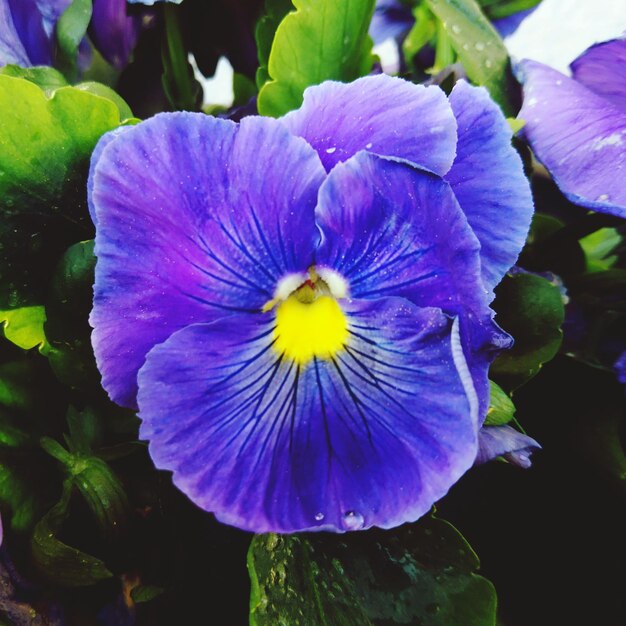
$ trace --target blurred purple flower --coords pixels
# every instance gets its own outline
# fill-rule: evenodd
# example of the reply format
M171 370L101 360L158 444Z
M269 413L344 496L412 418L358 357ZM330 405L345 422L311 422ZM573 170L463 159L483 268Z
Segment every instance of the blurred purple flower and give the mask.
M15 64L25 67L37 65L52 65L54 57L54 29L57 21L62 13L70 4L72 0L0 0L0 66L8 64Z
M614 365L614 369L616 373L619 382L626 385L626 351L624 351L617 360Z
M327 82L306 90L302 107L278 120L249 116L237 124L195 113L165 114L105 136L95 150L89 180L90 206L96 227L96 270L92 341L105 388L116 403L140 409L141 437L150 441L150 453L157 467L173 471L175 484L197 504L225 522L253 531L342 530L393 526L419 518L473 463L477 453L477 434L489 404L488 366L497 353L510 345L510 338L493 322L492 291L517 256L525 240L532 212L531 193L505 119L484 90L460 81L447 99L442 90L379 75L346 84Z
M53 65L55 52L55 30L58 20L71 3L71 0L0 0L0 65L15 64L25 67L40 65ZM93 0L93 9L89 29L89 35L94 45L106 60L119 69L123 68L128 62L143 26L150 22L151 12L129 11L129 4L153 4L153 2L137 2L122 0Z
M521 62L519 72L524 88L524 104L518 116L526 122L523 132L538 159L544 164L565 196L574 203L601 212L626 217L626 186L622 183L626 172L626 39L615 39L591 47L571 64L572 74L571 78L543 64L528 60Z
M377 0L369 29L369 33L376 45L390 38L399 39L403 39L413 25L415 20L411 8L398 0Z

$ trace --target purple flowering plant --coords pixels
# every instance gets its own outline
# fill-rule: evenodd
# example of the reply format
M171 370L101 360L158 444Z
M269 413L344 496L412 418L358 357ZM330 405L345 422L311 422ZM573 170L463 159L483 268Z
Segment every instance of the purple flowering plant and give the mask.
M133 624L215 623L476 626L576 623L578 617L614 623L620 607L583 601L571 611L566 600L581 579L589 599L616 582L617 557L602 571L583 549L564 551L593 529L606 554L619 554L619 536L604 525L625 520L616 494L623 480L624 276L622 149L624 40L597 44L573 63L571 78L529 59L511 69L498 18L520 22L537 1L409 0L398 2L311 0L122 1L116 0L0 0L0 317L4 336L0 341L0 623ZM371 51L380 31L396 38L401 56L396 77ZM218 57L231 63L231 105L211 106ZM597 521L579 502L595 499L605 515ZM544 607L547 587L560 608L558 617ZM460 531L467 532L484 557L481 565ZM558 561L562 580L555 583L551 572Z
M512 340L493 322L492 289L516 259L527 233L533 208L530 191L503 116L484 90L459 82L448 99L438 87L423 88L381 74L347 84L328 82L305 91L303 107L278 120L247 117L238 124L194 114L165 114L101 140L91 163L90 200L96 226L93 344L106 391L120 404L139 408L142 438L150 441L150 452L157 466L174 471L174 482L196 502L222 520L256 532L314 529L348 530L372 526L391 527L421 517L475 461L478 431L489 405L488 365ZM493 185L486 173L495 171L506 186ZM503 219L508 223L506 237L498 236Z

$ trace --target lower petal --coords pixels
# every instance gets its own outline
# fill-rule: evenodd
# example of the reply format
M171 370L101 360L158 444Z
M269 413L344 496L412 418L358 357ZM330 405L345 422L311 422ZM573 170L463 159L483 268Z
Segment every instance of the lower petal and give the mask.
M150 440L150 453L158 468L173 470L175 484L199 506L214 513L222 521L254 532L314 530L346 531L374 526L389 528L421 517L473 463L477 449L477 399L459 345L456 323L437 309L421 309L401 298L375 301L342 303L349 325L349 340L330 358L315 358L299 366L287 360L273 348L274 319L266 314L238 315L209 324L197 324L181 330L151 351L139 375L140 437Z

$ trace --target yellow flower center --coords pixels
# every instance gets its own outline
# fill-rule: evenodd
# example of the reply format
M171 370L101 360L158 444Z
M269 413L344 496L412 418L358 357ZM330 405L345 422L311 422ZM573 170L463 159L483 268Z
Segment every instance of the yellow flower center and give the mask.
M275 351L303 366L314 358L329 359L342 349L348 338L348 327L347 320L339 304L332 296L325 293L324 284L307 280L303 285L296 290L276 307L276 325L273 335L275 341L273 345Z

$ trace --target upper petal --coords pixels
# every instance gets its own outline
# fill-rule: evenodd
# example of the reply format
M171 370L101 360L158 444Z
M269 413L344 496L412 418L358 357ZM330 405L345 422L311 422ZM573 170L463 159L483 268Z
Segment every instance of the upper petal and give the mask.
M181 330L150 352L139 376L140 436L150 440L150 453L158 468L173 470L175 484L199 506L215 513L220 520L255 532L291 532L308 529L343 531L379 526L387 528L416 519L428 511L473 462L477 448L476 402L461 354L455 350L456 324L436 309L419 309L404 299L385 299L376 301L341 303L349 321L350 335L345 348L329 359L315 358L302 366L289 361L272 347L273 318L267 314L233 316L208 325L195 325Z
M484 88L473 87L464 81L459 81L455 86L449 99L458 123L457 155L451 169L445 177L452 187L456 197L481 245L480 253L483 279L487 289L492 290L500 281L508 269L515 263L527 237L533 212L532 195L528 181L524 174L522 161L511 143L511 131L499 107L493 102Z
M521 75L524 85L524 101L519 117L525 121L524 133L538 159L545 165L561 190L573 203L626 218L626 187L623 183L623 176L626 171L626 115L607 99L598 95L579 83L540 63L526 61L521 64Z
M386 296L403 296L421 306L435 306L460 317L462 342L479 400L481 420L486 414L489 398L488 367L499 351L510 346L510 337L494 323L488 295L481 278L480 245L456 199L450 185L439 177L402 162L393 161L362 152L333 170L321 188L316 216L322 235L322 243L316 254L317 263L337 271L346 279L351 297L368 299Z
M260 118L248 118L239 125L200 114L182 113L159 115L112 138L108 136L90 175L91 199L97 222L95 251L97 259L92 318L94 350L106 391L120 404L133 406L136 392L136 374L149 350L176 330L194 322L209 321L237 310L258 310L272 297L277 282L284 274L305 269L311 263L314 245L318 238L314 222L314 209L317 191L326 174L314 151L303 141L293 137L276 121Z
M320 189L316 219L322 234L322 241L316 255L317 263L334 269L348 281L350 296L357 298L377 298L387 296L404 296L420 306L436 306L447 312L457 314L465 309L477 311L487 306L486 293L480 277L480 246L449 185L440 177L407 164L363 152L333 169Z
M454 158L456 142L456 122L444 92L436 86L425 87L382 74L364 77L347 84L331 81L307 88L301 108L284 116L281 120L292 134L305 138L318 152L327 170L363 149L381 155L405 159L440 175L448 171Z
M594 45L572 62L571 66L573 78L590 89L597 94L606 98L622 111L626 113L626 39L620 38Z

